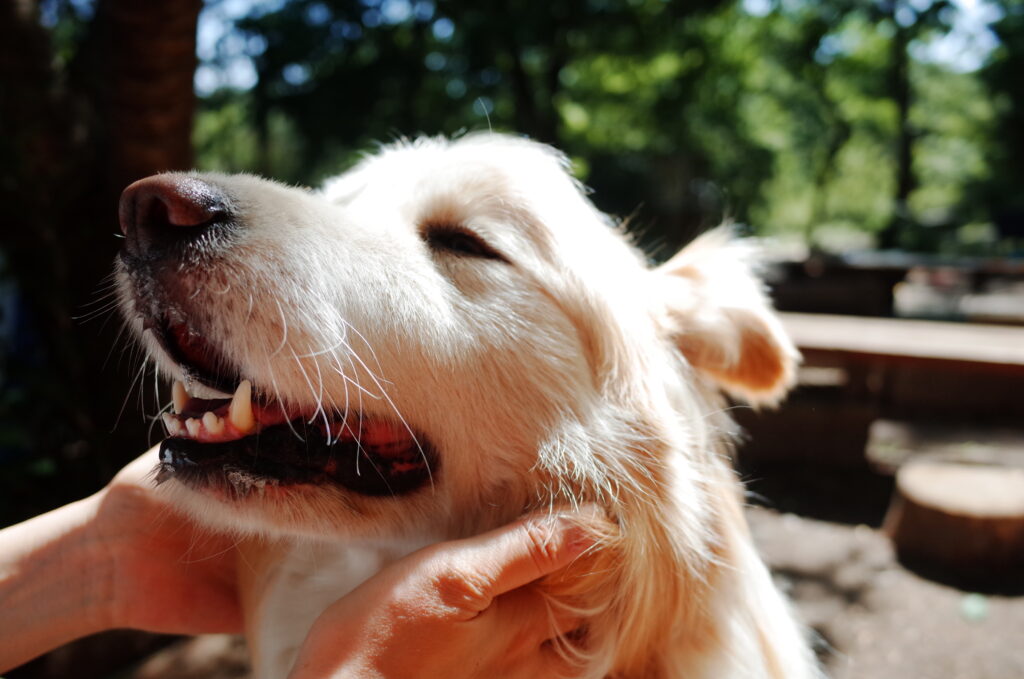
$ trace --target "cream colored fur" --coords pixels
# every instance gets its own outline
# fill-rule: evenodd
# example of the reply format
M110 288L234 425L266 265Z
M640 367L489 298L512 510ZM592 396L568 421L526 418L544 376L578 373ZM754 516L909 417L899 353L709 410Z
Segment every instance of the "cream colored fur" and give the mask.
M742 492L728 464L731 429L720 390L755 405L776 403L791 384L796 354L749 271L747 246L712 231L653 271L619 228L595 209L569 175L564 157L546 146L506 136L480 133L454 141L426 139L389 146L314 193L247 176L197 175L228 193L246 229L212 267L182 270L181 285L191 316L256 385L311 413L353 410L402 420L433 442L441 458L431 486L409 496L374 499L323 486L226 502L169 482L168 492L203 521L245 535L244 594L256 666L262 679L283 678L305 631L323 608L384 564L428 542L479 533L532 510L597 503L608 520L591 524L601 543L565 574L544 584L553 606L574 606L588 615L584 642L564 644L585 677L718 679L817 677L815 664L801 631L753 548L742 513ZM431 251L421 232L438 223L473 230L508 262ZM179 376L177 367L151 341L148 347L163 373Z

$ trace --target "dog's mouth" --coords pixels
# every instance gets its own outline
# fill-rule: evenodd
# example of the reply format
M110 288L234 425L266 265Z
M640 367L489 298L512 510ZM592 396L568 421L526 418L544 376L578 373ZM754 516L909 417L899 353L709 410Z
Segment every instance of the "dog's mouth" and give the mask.
M224 394L234 394L241 381L241 375L231 362L226 359L215 345L207 340L188 323L173 320L167 315L157 321L146 320L145 329L151 332L168 356L178 364L187 379L199 382Z
M175 479L195 488L238 498L265 493L271 489L302 484L336 484L361 495L376 496L405 495L430 483L437 470L437 456L428 442L405 425L391 419L367 416L361 413L332 413L319 408L312 412L295 411L254 388L250 380L240 379L240 373L208 342L186 325L165 323L151 328L168 355L178 363L187 379L197 381L231 397L209 399L192 396L181 381L172 385L173 411L161 415L168 437L161 444L157 482Z

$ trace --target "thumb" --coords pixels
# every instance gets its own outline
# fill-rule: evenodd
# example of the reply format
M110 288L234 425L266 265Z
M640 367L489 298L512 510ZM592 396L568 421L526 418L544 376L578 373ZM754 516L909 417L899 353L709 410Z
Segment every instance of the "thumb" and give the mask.
M488 608L494 599L568 566L574 559L593 545L594 541L581 525L580 518L569 513L528 517L504 527L461 541L454 563L458 565L455 570L463 583L458 607L471 614L477 614Z

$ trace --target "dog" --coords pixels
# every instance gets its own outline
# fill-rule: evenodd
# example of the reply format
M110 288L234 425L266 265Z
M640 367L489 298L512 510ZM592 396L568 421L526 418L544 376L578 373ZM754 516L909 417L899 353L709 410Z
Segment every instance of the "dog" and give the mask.
M241 592L255 675L267 679L286 676L307 631L324 608L388 563L429 543L481 533L532 511L596 505L602 515L587 524L597 544L564 573L539 585L552 603L587 611L585 633L564 641L583 677L800 679L820 676L802 630L754 549L742 512L743 492L728 462L734 432L726 412L726 397L756 406L775 405L792 385L798 356L750 269L750 247L718 229L698 238L661 266L652 269L618 224L593 207L562 154L535 141L481 132L457 139L425 138L391 144L313 192L246 175L170 172L135 182L122 195L119 217L126 239L116 264L120 307L160 373L174 380L156 478L171 499L207 525L244 536Z

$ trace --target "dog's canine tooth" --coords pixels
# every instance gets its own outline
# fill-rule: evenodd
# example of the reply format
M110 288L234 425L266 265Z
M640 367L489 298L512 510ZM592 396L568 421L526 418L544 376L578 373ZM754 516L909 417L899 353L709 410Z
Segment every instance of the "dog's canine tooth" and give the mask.
M243 380L239 385L234 394L231 402L229 406L229 420L240 432L249 432L255 428L255 422L251 400L251 382L248 380Z
M188 418L185 423L185 425L189 435L192 437L197 437L199 433L201 426L200 420L193 418Z
M174 413L179 414L183 411L189 397L187 392L183 383L179 381L174 381L172 388L172 397Z
M202 421L203 425L208 433L216 435L222 433L224 429L224 420L216 415L212 412L206 412L203 416Z

